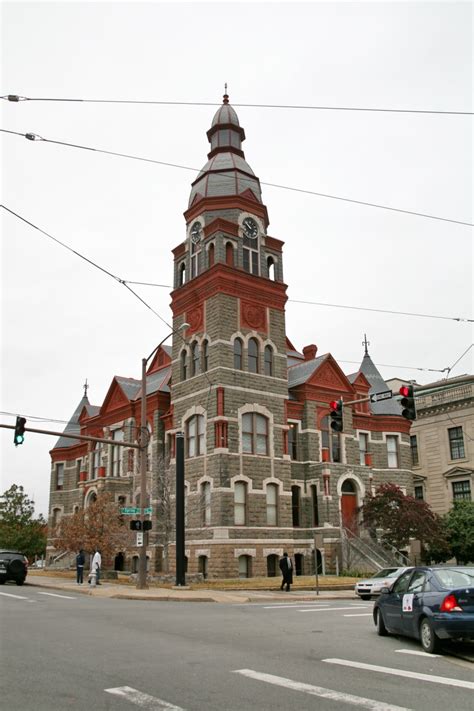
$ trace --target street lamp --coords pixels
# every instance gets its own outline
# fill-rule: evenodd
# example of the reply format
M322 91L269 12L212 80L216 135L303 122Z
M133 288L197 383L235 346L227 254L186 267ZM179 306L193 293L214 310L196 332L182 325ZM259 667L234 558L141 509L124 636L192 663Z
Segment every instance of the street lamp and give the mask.
M147 541L148 534L144 530L143 522L145 521L145 506L147 490L147 451L149 440L146 422L146 368L149 361L166 340L172 336L189 327L188 323L184 322L176 329L174 329L159 343L148 357L142 359L141 405L141 412L140 419L141 423L140 432L140 506L141 511L140 518L142 524L142 541L139 551L139 565L137 583L137 589L147 589L146 555Z

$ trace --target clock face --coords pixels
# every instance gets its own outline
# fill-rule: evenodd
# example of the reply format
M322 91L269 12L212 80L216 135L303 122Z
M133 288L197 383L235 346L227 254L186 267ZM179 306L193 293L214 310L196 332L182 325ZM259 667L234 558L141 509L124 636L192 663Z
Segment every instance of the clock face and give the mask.
M201 231L202 227L200 222L196 221L192 226L191 231L191 238L194 243L198 243L200 241L201 237Z
M243 220L243 228L246 236L251 239L256 239L258 235L258 226L254 219L248 217Z

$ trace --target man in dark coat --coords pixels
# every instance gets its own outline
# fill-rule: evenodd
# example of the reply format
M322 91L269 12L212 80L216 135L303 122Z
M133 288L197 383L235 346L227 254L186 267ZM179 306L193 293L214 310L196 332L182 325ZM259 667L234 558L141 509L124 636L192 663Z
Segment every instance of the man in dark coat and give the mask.
M282 582L280 588L282 591L286 584L286 591L290 591L290 586L293 582L293 567L292 562L286 551L283 555L279 562L279 566L282 573Z
M76 556L76 564L77 580L77 584L83 584L83 573L84 569L85 559L84 550L83 552L82 548Z

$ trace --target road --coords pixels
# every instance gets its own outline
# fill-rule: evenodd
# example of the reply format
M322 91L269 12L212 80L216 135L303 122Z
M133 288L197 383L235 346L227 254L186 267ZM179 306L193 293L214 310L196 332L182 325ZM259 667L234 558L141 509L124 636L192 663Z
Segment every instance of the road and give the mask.
M36 711L83 709L130 711L138 709L178 711L267 711L336 711L354 708L385 710L412 709L417 711L447 709L471 711L474 694L474 665L451 657L424 655L417 643L397 637L378 638L371 617L372 604L355 600L237 604L112 600L60 591L47 591L34 585L4 585L0 591L1 629L2 707L9 710Z

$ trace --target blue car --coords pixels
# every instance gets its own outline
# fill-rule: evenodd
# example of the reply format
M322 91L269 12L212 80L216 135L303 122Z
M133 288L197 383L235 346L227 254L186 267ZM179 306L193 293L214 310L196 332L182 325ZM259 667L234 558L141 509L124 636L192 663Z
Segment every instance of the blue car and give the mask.
M439 648L442 640L474 640L474 566L417 566L406 571L389 587L382 588L381 593L374 605L373 618L379 635L396 634L419 639L424 650L429 653L435 653Z

